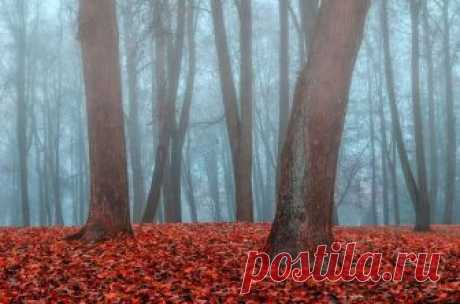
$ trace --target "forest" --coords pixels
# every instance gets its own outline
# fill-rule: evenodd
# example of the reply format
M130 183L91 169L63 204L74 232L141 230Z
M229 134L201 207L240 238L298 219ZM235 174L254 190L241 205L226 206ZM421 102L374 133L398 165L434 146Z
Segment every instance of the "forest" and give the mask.
M0 0L0 219L0 303L460 303L460 128L457 117L460 113L460 1L449 0Z

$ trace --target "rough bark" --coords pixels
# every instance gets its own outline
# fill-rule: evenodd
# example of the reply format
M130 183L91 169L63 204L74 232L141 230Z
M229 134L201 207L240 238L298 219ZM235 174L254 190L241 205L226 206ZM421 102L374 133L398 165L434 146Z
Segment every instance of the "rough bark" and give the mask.
M128 180L126 162L123 115L119 58L118 33L115 4L112 0L80 0L80 23L79 36L82 48L83 66L85 84L86 104L88 116L89 147L91 184L90 207L88 219L85 226L76 234L69 237L71 239L81 239L87 241L99 241L122 234L131 235Z
M266 248L272 255L285 250L294 255L306 249L313 250L320 244L329 244L332 240L332 231L331 227L336 171L339 150L353 68L360 44L369 2L361 0L353 1L328 0L322 1L309 54L308 62L299 75L294 95L293 111L289 124L287 138L282 152L281 181L278 186L276 215Z

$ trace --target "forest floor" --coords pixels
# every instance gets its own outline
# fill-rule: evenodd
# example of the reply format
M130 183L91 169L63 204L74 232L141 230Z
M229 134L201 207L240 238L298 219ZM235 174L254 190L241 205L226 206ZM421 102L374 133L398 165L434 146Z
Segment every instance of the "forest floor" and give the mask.
M270 228L269 224L167 224L135 226L135 238L112 241L96 244L84 244L80 242L61 240L77 228L32 228L24 229L8 228L0 229L0 303L205 303L389 303L393 302L410 303L460 303L460 226L434 226L433 231L426 233L414 233L409 227L395 228L367 227L361 228L335 227L335 239L343 243L357 241L357 253L370 251L383 253L383 263L393 264L397 251L414 252L441 252L442 256L438 272L442 278L437 282L417 282L413 276L405 276L402 282L319 282L311 280L304 283L295 283L291 278L279 284L266 280L254 284L250 293L244 296L240 295L241 280L249 250L258 250L262 248Z

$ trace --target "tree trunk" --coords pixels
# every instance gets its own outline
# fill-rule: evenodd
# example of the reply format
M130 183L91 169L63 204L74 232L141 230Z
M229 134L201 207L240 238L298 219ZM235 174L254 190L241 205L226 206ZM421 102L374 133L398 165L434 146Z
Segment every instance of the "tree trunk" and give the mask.
M89 142L91 174L91 199L88 219L85 226L76 234L68 238L72 239L81 239L87 241L97 241L123 234L131 235L128 181L127 175L123 116L119 58L118 33L115 4L112 0L80 0L80 23L79 36L82 48L86 101L88 117Z
M416 230L428 230L430 221L430 208L428 192L428 187L426 169L425 150L422 118L420 100L420 89L419 42L419 30L420 2L414 1L410 1L411 24L412 34L411 68L412 82L412 103L414 126L415 149L416 155L417 173L419 196L419 201L418 208L420 211L420 215L416 224Z
M21 204L21 224L24 226L30 226L30 216L28 180L28 169L27 146L27 128L28 124L27 119L27 105L25 92L26 72L26 15L26 0L18 0L16 3L16 7L19 18L19 25L14 33L16 48L16 101L16 133L18 148L19 173L20 177L19 180Z
M194 10L193 3L189 3L186 16L187 30L188 58L188 73L187 77L183 103L179 119L178 127L174 127L172 136L171 151L171 159L169 179L169 189L167 197L167 206L175 206L172 210L172 215L169 221L177 222L181 222L181 190L182 162L183 158L182 154L185 137L188 128L190 113L192 102L196 69L195 40L194 36L195 32L194 27L194 18L193 14Z
M388 186L388 152L389 154L387 143L386 125L386 121L384 112L384 108L382 92L382 85L380 81L379 86L379 109L380 127L381 153L382 181L382 190L383 212L383 221L384 225L389 225L390 222L389 217L389 213L390 209L389 205Z
M372 224L377 225L378 223L377 207L376 198L376 163L375 134L374 111L374 103L372 95L371 78L372 77L368 77L368 92L369 114L369 127L370 133L371 155L371 198Z
M421 199L419 190L410 166L409 160L402 133L396 99L394 80L390 50L390 42L387 11L387 1L381 1L380 19L383 36L384 64L385 70L385 75L392 122L392 131L398 149L397 149L404 178L407 189L414 207L416 219L415 230L423 231L424 230L429 230L429 218L426 218L423 213L424 208L421 207Z
M434 93L434 75L432 42L431 35L432 35L428 19L428 9L425 1L423 1L423 15L424 41L424 47L426 51L427 71L426 77L428 100L428 121L430 161L429 160L430 172L430 178L429 197L432 222L434 221L436 212L438 189L438 181L439 177L438 168L438 150L436 134L436 119Z
M445 81L446 123L447 140L446 153L446 179L445 198L444 221L445 224L452 224L454 214L453 205L455 200L456 182L456 128L455 130L456 121L453 96L452 65L450 51L450 38L449 15L449 1L444 1L443 6L443 25L444 29L443 40L444 64Z
M227 130L232 154L233 172L235 188L236 212L236 217L238 221L246 221L251 222L253 219L252 186L252 74L252 29L251 2L250 0L239 2L239 8L241 28L240 27L241 50L241 82L240 95L241 120L238 113L238 100L233 77L225 27L223 17L222 2L219 0L211 0L212 16L215 41L219 66L219 72L227 126Z
M304 49L307 50L306 56L308 57L308 50L310 49L310 45L312 41L314 31L315 21L316 17L318 13L318 8L319 0L299 0L299 6L301 18L301 26L303 30L304 37L303 38ZM304 58L302 64L308 59Z
M139 109L137 89L138 80L137 73L137 66L138 48L133 23L134 14L132 6L129 4L124 6L124 12L123 21L126 38L125 44L126 54L126 65L127 71L129 115L127 126L129 150L130 161L132 176L131 180L133 189L133 218L134 222L139 222L142 215L145 193L144 180L142 166L142 157L141 153L142 149L140 140L139 113Z
M277 211L267 245L267 249L272 255L286 250L294 256L305 249L315 250L318 245L331 243L332 239L331 227L337 162L347 103L349 90L354 64L360 44L369 2L365 0L347 1L335 0L322 1L310 50L308 62L299 75L295 91L293 109L288 129L287 137L282 153L281 176L277 197Z
M278 156L278 164L281 152L286 133L289 117L289 20L288 15L289 1L283 0L279 0L280 29L279 56L279 111Z
M156 86L157 92L156 96L157 104L157 113L152 117L153 121L158 120L159 129L158 142L156 152L154 169L146 205L142 220L143 223L152 222L159 204L161 194L161 190L165 173L167 160L168 159L170 138L168 132L168 104L167 99L166 60L166 38L165 23L163 11L163 1L158 0L154 2L154 14L153 18L154 22L155 56L155 64Z
M400 221L399 200L399 190L397 174L397 169L396 165L397 161L397 148L395 144L393 144L392 151L392 161L390 164L390 171L392 184L393 194L393 199L392 197L393 203L394 215L395 225L400 225Z

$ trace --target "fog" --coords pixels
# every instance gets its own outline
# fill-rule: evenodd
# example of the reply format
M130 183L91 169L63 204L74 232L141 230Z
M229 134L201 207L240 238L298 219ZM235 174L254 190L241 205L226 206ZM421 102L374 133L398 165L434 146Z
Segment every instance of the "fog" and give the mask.
M244 24L244 10L240 1L221 1L232 77L236 94L240 136L238 153L232 152L225 91L222 87L222 63L217 54L215 34L216 20L209 0L185 0L182 44L180 48L180 1L127 0L117 2L120 58L131 215L133 222L145 221L149 195L158 185L159 204L149 222L237 221L237 201L248 199L253 212L253 220L271 222L275 214L277 175L283 124L282 106L289 113L297 77L308 56L308 18L301 9L302 0L286 0L288 21L286 45L281 45L280 9L283 1L252 0L251 73L245 73L244 40L239 28ZM385 46L382 25L381 0L372 1L353 74L337 172L335 197L336 221L341 225L385 224L414 224L415 214L403 167L391 110L391 90L385 68L389 60L394 77L394 90L402 137L410 168L420 188L421 175L419 153L423 149L426 184L431 208L431 223L458 223L460 219L458 164L458 107L460 76L460 3L456 1L421 1L418 23L419 35L419 77L420 125L415 125L413 99L413 22L408 1L387 1L389 57L385 60ZM78 2L69 0L0 0L0 184L0 226L82 225L86 221L89 203L90 165L88 155L88 135L85 92L79 35ZM249 198L236 194L233 165L238 154L251 156L248 174L241 176L252 181ZM167 82L167 105L175 104L170 112L161 110L160 104L162 79ZM169 150L165 158L158 160L158 147L163 145L162 133ZM164 176L152 184L154 171L164 164ZM417 146L416 129L424 139L423 146ZM249 98L244 93L249 82L253 84ZM243 149L249 139L253 151ZM315 1L305 1L307 7Z

